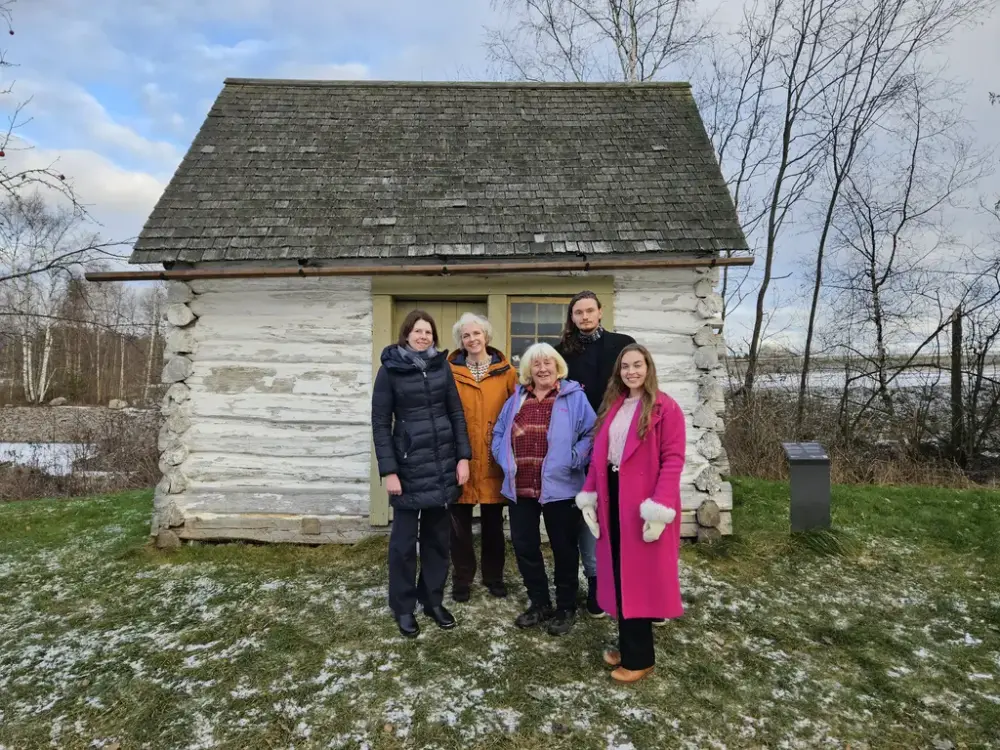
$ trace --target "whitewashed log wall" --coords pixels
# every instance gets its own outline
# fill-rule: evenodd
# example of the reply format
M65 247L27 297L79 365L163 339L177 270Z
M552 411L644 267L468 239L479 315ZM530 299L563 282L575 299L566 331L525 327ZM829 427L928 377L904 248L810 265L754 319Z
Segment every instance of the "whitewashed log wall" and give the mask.
M680 404L686 416L687 442L686 466L682 477L682 535L703 540L731 534L732 487L721 479L728 472L728 461L722 443L724 396L723 342L720 333L722 304L717 289L719 269L660 269L615 274L614 328L629 334L649 349L655 363L660 387Z
M164 546L177 538L207 539L238 538L266 541L328 542L355 539L369 532L370 406L372 335L372 308L369 278L303 278L169 282L164 382L172 383L163 403L165 422L159 438L163 478L155 491L153 530Z
M155 492L153 531L163 547L185 539L244 539L316 543L354 540L370 533L369 514L372 305L369 278L306 278L169 282L166 315L168 323L163 381L171 384L163 403L164 424L159 437L161 480ZM722 443L723 381L720 301L717 269L667 269L615 274L614 328L630 334L649 348L657 365L660 387L679 402L686 416L688 448L682 483L682 536L708 539L731 533L732 489L721 477L729 470Z

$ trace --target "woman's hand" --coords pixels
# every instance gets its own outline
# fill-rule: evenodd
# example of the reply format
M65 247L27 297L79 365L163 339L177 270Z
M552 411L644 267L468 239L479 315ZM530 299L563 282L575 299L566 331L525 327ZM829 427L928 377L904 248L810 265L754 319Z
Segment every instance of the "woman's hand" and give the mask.
M397 474L390 474L385 477L386 488L389 495L401 495L402 493L401 483Z
M470 474L469 465L469 461L465 459L462 459L458 461L456 472L457 481L459 486L463 486L467 483Z

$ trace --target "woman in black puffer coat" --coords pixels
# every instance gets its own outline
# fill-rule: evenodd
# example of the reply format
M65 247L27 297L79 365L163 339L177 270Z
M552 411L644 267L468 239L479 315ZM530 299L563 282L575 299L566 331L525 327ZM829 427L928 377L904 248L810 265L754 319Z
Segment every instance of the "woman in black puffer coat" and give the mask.
M450 507L461 495L461 486L468 480L471 452L463 409L445 351L437 351L438 337L435 322L425 311L413 310L402 323L398 342L385 348L373 388L372 407L373 435L380 476L384 478L394 512L390 535L389 560L389 604L402 634L412 638L420 633L414 613L417 601L441 629L453 628L457 621L442 605L450 558ZM417 579L417 544L419 539L421 570Z

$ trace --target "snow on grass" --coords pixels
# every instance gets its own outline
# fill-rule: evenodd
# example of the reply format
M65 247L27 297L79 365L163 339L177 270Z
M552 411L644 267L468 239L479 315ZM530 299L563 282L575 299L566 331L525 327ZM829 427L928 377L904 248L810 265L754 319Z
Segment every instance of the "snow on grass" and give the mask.
M654 677L632 687L613 684L599 655L615 635L612 623L581 618L569 637L553 638L541 631L518 631L511 623L524 605L511 560L509 599L493 600L477 588L470 603L452 606L460 625L445 633L421 616L422 634L415 642L401 639L387 611L384 554L200 546L172 557L139 552L147 534L146 515L112 502L86 504L91 522L71 520L73 544L19 542L0 553L0 742L19 747L111 745L164 748L211 748L223 746L328 747L449 747L492 743L510 734L555 747L818 748L881 740L891 746L913 746L916 738L948 733L973 745L985 743L984 720L1000 718L1000 640L994 627L1000 604L988 588L995 572L986 561L923 561L919 547L901 542L862 545L857 555L776 554L766 563L704 559L686 550L681 569L686 616L656 631L658 664Z

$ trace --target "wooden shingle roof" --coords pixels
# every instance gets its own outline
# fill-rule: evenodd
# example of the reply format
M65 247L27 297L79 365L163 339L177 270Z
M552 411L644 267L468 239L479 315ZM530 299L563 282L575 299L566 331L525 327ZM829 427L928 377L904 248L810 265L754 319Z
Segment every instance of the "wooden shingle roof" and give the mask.
M302 259L425 259L558 257L566 253L594 256L628 253L711 253L748 247L688 84L505 84L300 81L229 79L140 234L130 262Z

